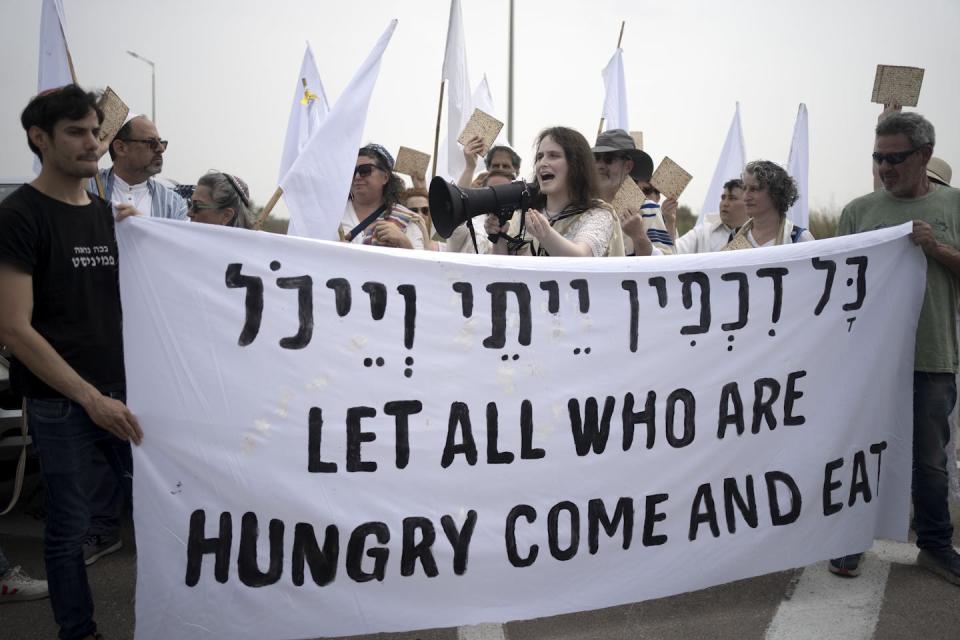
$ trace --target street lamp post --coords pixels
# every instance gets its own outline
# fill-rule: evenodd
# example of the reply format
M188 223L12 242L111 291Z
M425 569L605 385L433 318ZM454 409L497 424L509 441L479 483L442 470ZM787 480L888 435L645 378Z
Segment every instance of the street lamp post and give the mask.
M155 125L156 123L155 100L156 96L155 81L155 63L152 61L132 51L128 50L126 53L137 59L149 64L151 68L151 119Z

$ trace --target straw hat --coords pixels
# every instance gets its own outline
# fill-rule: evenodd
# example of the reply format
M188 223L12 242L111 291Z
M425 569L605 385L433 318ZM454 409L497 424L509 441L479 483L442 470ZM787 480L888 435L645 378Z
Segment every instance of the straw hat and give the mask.
M928 178L945 186L950 186L950 182L952 177L952 170L949 164L941 158L935 157L931 157L927 165L926 171Z

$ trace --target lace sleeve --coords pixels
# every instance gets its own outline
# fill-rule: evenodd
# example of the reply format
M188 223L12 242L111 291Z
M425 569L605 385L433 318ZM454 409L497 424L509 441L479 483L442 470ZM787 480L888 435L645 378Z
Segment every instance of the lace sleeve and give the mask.
M613 226L616 222L614 214L606 209L594 208L580 214L577 224L571 226L566 236L568 240L575 243L580 242L587 244L591 250L593 257L601 257L606 256L613 233Z

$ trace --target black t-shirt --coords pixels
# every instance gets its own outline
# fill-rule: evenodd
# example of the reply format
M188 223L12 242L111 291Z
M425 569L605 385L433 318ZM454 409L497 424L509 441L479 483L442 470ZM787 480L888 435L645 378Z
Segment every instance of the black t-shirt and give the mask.
M23 185L0 203L0 261L32 275L33 281L33 311L31 324L81 377L103 392L124 389L124 377L117 253L113 217L109 204L91 194L91 204L75 206L50 198L29 185ZM61 398L61 394L47 385L15 358L11 368L11 385L15 391L29 398Z

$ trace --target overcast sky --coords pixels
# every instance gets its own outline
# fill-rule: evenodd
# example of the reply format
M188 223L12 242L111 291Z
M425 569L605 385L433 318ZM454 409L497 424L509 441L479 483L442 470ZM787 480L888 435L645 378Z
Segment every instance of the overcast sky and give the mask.
M960 4L957 0L762 0L710 1L516 0L514 141L529 174L532 142L540 128L557 124L575 127L593 141L604 96L600 73L615 49L621 19L627 21L623 44L631 128L644 131L645 147L657 163L667 154L695 176L680 201L699 211L738 100L748 157L786 162L799 102L807 103L810 121L810 208L835 208L871 189L872 130L881 107L869 102L877 63L924 67L926 72L918 109L937 126L936 153L960 170L960 132L955 124L960 109ZM157 121L161 135L170 140L163 176L190 183L211 167L246 178L256 201L264 203L274 190L290 103L306 40L311 43L329 100L333 103L392 17L400 23L386 52L363 138L395 151L401 144L431 152L449 7L448 0L327 2L299 0L64 0L68 40L80 82L88 87L112 86L134 111L150 113L150 67L124 53L133 50L157 63ZM0 102L0 178L29 178L32 164L18 115L36 89L40 0L0 0L3 96ZM471 86L487 75L500 119L507 117L508 0L462 0Z

